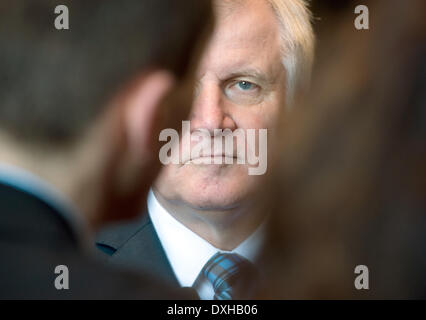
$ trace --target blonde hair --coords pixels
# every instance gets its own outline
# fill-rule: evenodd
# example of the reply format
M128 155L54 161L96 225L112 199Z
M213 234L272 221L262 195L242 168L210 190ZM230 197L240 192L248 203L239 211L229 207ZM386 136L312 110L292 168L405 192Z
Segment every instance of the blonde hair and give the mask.
M300 90L306 89L309 84L314 57L315 39L311 23L312 16L306 0L267 0L272 7L280 25L280 35L282 46L282 61L287 73L287 102L291 103L296 93Z

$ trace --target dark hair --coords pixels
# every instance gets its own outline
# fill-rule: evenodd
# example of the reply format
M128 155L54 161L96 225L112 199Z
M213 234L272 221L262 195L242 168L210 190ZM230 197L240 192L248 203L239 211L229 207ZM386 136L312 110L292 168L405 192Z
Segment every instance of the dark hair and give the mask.
M0 128L23 141L53 145L65 145L75 140L104 109L107 101L119 88L143 70L152 67L158 67L170 70L179 77L184 75L193 50L211 17L211 3L207 0L85 0L74 1L40 0L15 0L7 3L0 3ZM64 4L69 8L69 30L56 30L54 23L58 15L54 13L55 7Z

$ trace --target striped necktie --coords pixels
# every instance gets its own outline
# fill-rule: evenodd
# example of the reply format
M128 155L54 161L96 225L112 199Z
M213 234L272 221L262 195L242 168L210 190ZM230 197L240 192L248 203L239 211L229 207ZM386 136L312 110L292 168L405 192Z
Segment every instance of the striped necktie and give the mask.
M258 279L258 273L254 265L244 258L237 254L223 253L218 252L206 263L201 272L203 276L211 282L215 293L214 298L216 300L249 299L253 298L257 289Z

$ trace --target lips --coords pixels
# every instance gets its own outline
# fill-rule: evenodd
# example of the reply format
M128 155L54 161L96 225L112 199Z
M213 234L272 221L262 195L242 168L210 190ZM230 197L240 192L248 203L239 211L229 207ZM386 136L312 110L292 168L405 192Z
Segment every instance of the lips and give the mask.
M228 158L237 159L239 158L235 155L221 154L215 154L213 155L202 155L195 157L191 157L191 159L184 161L183 164L185 164L193 162L194 160L201 159L210 159L210 164L215 164L213 159L216 158ZM224 160L222 160L222 164L226 164Z

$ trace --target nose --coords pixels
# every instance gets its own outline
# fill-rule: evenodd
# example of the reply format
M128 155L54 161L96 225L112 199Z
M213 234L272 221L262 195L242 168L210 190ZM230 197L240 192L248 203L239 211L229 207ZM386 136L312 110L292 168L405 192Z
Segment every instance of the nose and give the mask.
M213 136L214 129L225 129L236 130L236 124L225 105L221 88L215 81L200 83L197 94L195 98L190 118L191 122L191 129L195 130L203 128L209 130Z

